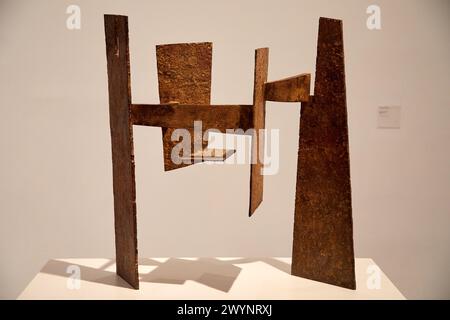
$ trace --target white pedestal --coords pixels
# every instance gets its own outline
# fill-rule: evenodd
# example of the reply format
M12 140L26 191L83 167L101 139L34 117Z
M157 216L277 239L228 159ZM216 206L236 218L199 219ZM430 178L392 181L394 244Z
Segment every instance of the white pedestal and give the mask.
M115 274L114 259L60 259L50 260L29 284L18 299L225 299L406 299L371 259L356 259L356 268L357 290L350 290L290 275L290 258L150 258L140 260L139 270L140 276L140 290L135 290ZM377 288L377 269L379 276L379 288ZM78 269L80 273L80 280L76 281Z

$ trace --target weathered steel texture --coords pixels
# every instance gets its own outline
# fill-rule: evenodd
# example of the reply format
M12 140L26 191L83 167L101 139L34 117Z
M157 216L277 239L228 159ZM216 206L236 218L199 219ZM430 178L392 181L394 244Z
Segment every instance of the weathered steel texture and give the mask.
M108 79L110 124L111 136L114 204L115 238L117 273L135 289L139 289L137 249L136 202L134 157L133 146L133 134L129 108L131 104L130 73L129 60L128 27L127 17L120 16L104 15Z
M296 191L294 228L292 274L303 277L355 290L354 256L350 176L348 134L342 21L320 17L317 52L315 87L315 94L308 103L303 103L301 108L297 182Z
M287 102L308 102L310 94L310 90L311 74L301 74L299 75L271 82L265 83L265 97L266 101Z
M261 157L264 153L264 135L260 134L260 130L265 129L265 96L264 85L267 80L268 72L268 60L269 48L260 48L255 51L254 89L253 96L253 125L254 131L252 137L251 168L250 177L250 193L249 216L252 216L255 211L263 200L263 160Z
M206 42L204 43L191 43L160 45L156 46L158 76L160 103L165 104L175 102L182 104L199 104L210 105L211 79L212 53L212 43ZM188 164L176 164L171 161L171 152L173 147L178 142L172 142L171 137L174 129L162 128L163 138L164 167L166 171L172 170L188 166ZM207 143L202 136L198 135L194 137L193 131L191 131L193 138L193 147L196 141L201 141L203 146L206 147Z
M224 132L227 129L243 129L244 131L252 128L252 105L158 105L151 105L133 104L131 107L131 114L133 125L139 125L152 126L170 128L179 128L194 129L194 121L198 120L202 120L202 130L205 131L209 129L217 129Z

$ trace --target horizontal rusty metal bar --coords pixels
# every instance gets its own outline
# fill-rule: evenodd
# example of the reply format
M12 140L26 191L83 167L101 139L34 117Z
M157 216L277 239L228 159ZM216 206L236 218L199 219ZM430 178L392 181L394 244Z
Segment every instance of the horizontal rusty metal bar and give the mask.
M286 102L306 102L309 100L310 90L311 74L301 74L295 76L271 82L267 82L265 85L265 98L267 101Z
M131 119L133 125L138 125L171 128L182 128L189 129L194 128L194 121L202 121L202 129L205 130L214 128L223 131L227 129L241 129L245 131L253 127L252 113L253 105L193 105L171 104L131 104Z

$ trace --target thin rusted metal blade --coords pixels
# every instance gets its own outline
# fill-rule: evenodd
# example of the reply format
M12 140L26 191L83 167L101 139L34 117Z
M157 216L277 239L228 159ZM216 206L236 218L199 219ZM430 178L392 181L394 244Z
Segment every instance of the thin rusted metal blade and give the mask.
M137 239L136 204L135 175L132 124L130 120L131 91L130 84L128 21L126 16L104 15L109 95L109 107L112 153L114 208L115 241L117 273L135 289L139 289Z
M176 102L180 104L199 104L210 105L211 79L212 51L212 43L206 42L204 43L189 43L160 45L156 46L158 76L160 103L165 104ZM166 172L167 171L189 166L189 164L176 164L171 161L171 151L177 142L172 142L171 138L174 128L162 128L163 138L164 167ZM194 146L201 145L205 148L208 142L203 141L203 133L194 136L194 131L190 130L192 141L192 152L195 152ZM196 144L195 141L202 142Z
M324 18L320 18L317 52L315 87L315 94L308 103L303 103L301 108L297 182L296 191L293 248L292 274L303 277L355 290L355 282L352 213L347 114L342 21Z
M196 153L193 153L185 157L181 156L181 160L187 160L185 159L197 161L223 162L234 154L236 150L232 149L214 149L204 148L206 149L201 150Z
M263 135L260 135L260 130L265 129L265 96L264 85L267 80L268 72L268 62L269 48L260 48L255 51L254 91L253 96L253 126L254 130L252 138L252 144L250 182L250 193L249 216L252 216L255 211L263 200L263 165L264 159L260 158L264 153L264 142Z

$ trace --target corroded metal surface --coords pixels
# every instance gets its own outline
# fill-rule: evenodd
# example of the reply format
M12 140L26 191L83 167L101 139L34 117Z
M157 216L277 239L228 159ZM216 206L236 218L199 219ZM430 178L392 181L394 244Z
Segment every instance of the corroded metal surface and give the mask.
M139 288L137 249L136 198L132 124L129 115L129 109L131 101L128 32L128 17L120 16L104 15L108 76L109 106L112 154L114 210L115 239L117 274L135 288Z
M175 144L170 140L173 129L183 127L192 130L193 120L203 120L207 128L254 128L250 180L250 196L249 215L253 214L263 200L263 189L262 160L264 141L258 134L265 126L265 101L302 102L300 129L294 229L292 274L348 288L355 289L353 236L345 80L342 21L320 18L316 67L315 96L309 97L310 75L302 75L267 83L268 59L268 48L258 49L255 53L255 65L253 105L232 105L210 106L212 44L208 43L164 45L157 46L157 56L160 105L139 105L131 103L131 99L127 17L105 15L105 27L108 70L109 98L112 150L117 273L135 288L139 286L137 259L137 241L133 137L132 125L163 126L163 138L165 171L180 168L187 164L175 165L171 160L171 150ZM212 159L225 158L231 154L228 150L205 150L206 143L202 143L203 150L193 150L189 157L202 161L205 155ZM194 139L203 139L201 134Z
M317 53L315 87L315 94L308 103L302 103L300 122L300 130L294 228L292 274L311 279L348 288L355 289L354 257L350 176L348 134L345 79L342 21L320 18Z
M247 130L253 127L252 113L253 105L160 105L153 105L131 104L131 118L134 125L152 126L170 128L182 128L193 129L194 121L198 120L202 120L202 130L216 129L224 132L228 129L238 129ZM214 112L210 112L213 107Z
M259 130L264 129L265 127L265 100L264 85L267 80L268 72L268 62L269 48L260 48L255 51L254 89L253 98L253 126L254 130L252 138L252 145L250 181L250 194L249 217L253 214L263 200L263 159L259 156L264 154L264 136L259 134Z
M310 90L311 74L301 74L299 75L271 82L265 84L265 101L290 102L308 102L310 94Z
M206 105L210 104L211 80L212 50L212 43L206 42L204 43L189 43L160 45L156 46L158 76L160 103L164 104L176 102L180 104L202 104ZM172 149L178 142L171 142L171 136L174 129L162 128L163 138L164 167L166 171L172 170L187 166L187 164L174 164L171 159L171 153ZM191 134L194 138L192 142L192 152L194 152L195 141L199 141L206 148L207 142L203 141L203 137L201 134L194 137L194 133L191 129Z

